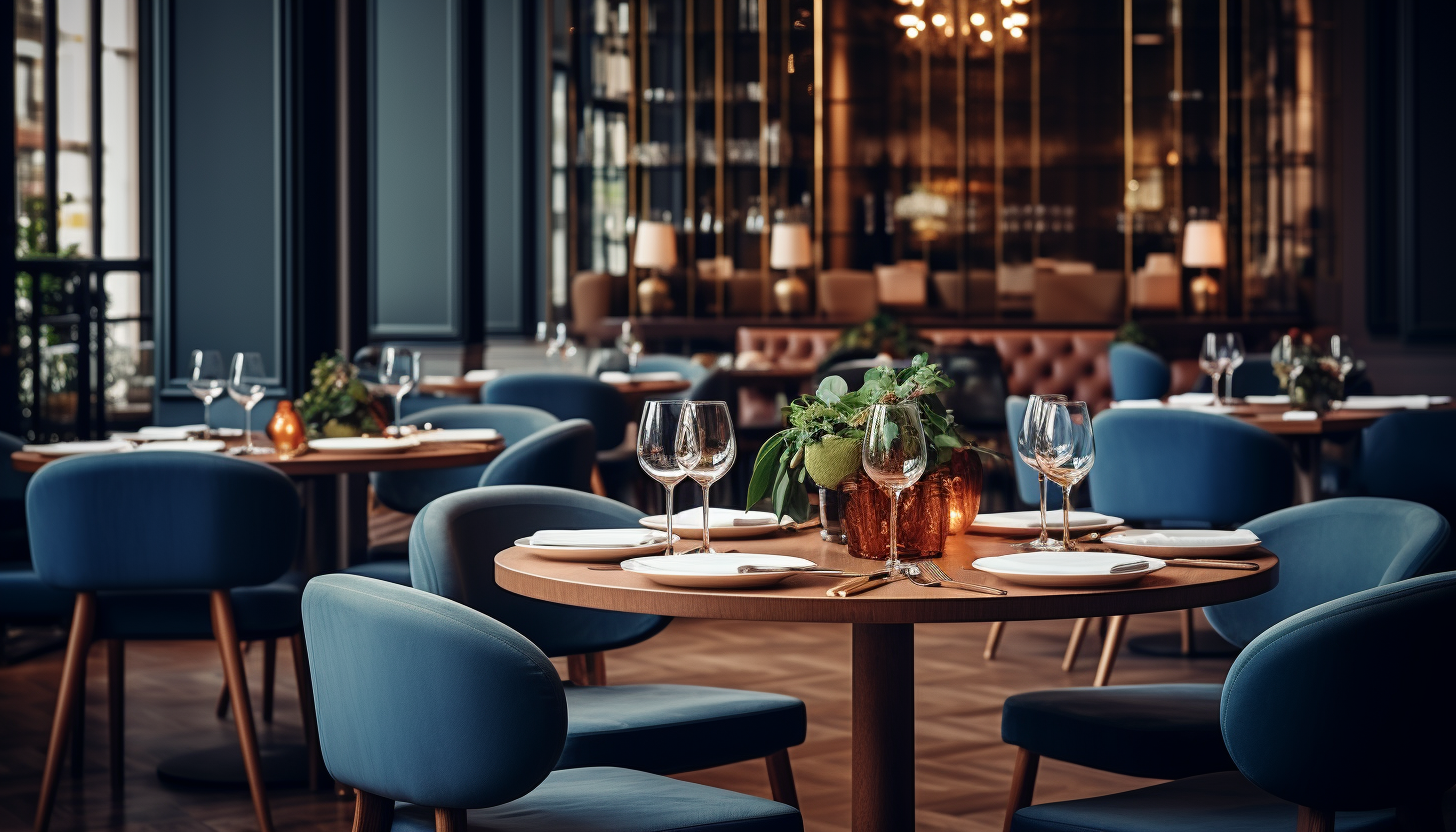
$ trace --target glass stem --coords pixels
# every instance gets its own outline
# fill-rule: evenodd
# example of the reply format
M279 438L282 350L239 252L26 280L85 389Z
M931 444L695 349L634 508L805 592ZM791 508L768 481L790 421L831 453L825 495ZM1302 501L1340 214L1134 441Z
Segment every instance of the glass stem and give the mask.
M1212 389L1213 393L1213 405L1217 406L1221 404L1219 390L1223 373L1214 373Z
M710 514L709 491L711 483L702 485L703 498L702 547L702 552L711 552L710 543Z
M1063 546L1066 551L1077 551L1070 537L1070 523L1069 519L1072 502L1071 501L1071 491L1073 486L1069 485L1062 485L1063 495L1062 511L1063 515Z
M211 434L210 411L212 400L211 396L204 399L204 411L205 437L210 438Z
M664 484L666 493L665 498L665 513L667 540L666 556L675 554L673 550L673 496L676 483Z
M886 565L887 570L892 574L899 573L901 566L898 558L897 543L897 530L898 524L897 517L898 501L901 491L892 489L889 525L889 537L890 547L889 558Z
M1233 398L1233 391L1232 382L1234 371L1235 370L1231 368L1227 374L1225 392L1225 397L1231 399Z
M394 425L396 432L396 436L400 436L401 414L402 395L396 395L394 398L394 408L395 414Z
M251 454L253 450L253 440L251 430L251 411L254 405L250 402L245 408L245 425L246 447L246 452Z
M1048 486L1046 478L1044 474L1038 472L1038 488L1040 499L1040 533L1037 543L1043 545L1047 543L1049 538L1047 520Z

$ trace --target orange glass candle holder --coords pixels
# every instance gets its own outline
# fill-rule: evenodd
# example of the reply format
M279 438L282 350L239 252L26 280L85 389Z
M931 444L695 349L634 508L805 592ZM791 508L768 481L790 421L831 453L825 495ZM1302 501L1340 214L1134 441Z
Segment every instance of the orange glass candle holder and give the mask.
M307 439L305 424L289 400L278 401L277 409L267 425L266 432L273 443L276 453L281 457L287 459L300 453L306 447Z
M897 514L897 549L900 559L935 556L943 553L950 526L952 468L948 466L928 474L919 482L901 494ZM862 471L839 485L845 497L842 526L849 554L854 557L881 560L888 560L891 495Z
M949 534L963 534L978 514L981 501L983 484L983 467L980 453L974 450L959 450L953 453L948 469L950 473L949 494Z

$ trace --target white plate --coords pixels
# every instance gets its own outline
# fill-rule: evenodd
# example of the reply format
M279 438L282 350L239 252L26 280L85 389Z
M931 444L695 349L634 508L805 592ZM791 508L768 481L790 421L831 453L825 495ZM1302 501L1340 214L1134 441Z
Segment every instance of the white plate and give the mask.
M1152 557L1212 557L1238 554L1261 545L1261 541L1235 543L1224 545L1215 545L1192 543L1139 543L1139 538L1156 534L1166 535L1172 539L1206 537L1210 535L1209 530L1181 529L1157 531L1149 530L1130 530L1103 536L1100 541L1117 551Z
M1040 528L1040 511L1016 511L977 515L967 531L972 533L1009 535L1014 536L1039 534ZM1070 518L1072 532L1102 531L1124 523L1123 519L1094 512L1073 510ZM1047 511L1047 524L1049 533L1054 531L1058 533L1062 530L1062 510Z
M423 431L413 435L420 443L463 442L493 442L500 439L501 434L497 430L489 428L480 428L468 429L444 429L428 431Z
M761 554L698 553L686 555L642 557L623 561L621 565L624 570L640 574L657 583L668 586L692 588L723 589L749 588L773 585L793 573L737 573L738 567L745 565L784 567L814 567L814 562L796 557Z
M778 533L781 527L772 513L757 511L746 512L717 508L710 519L710 535L712 539L741 539L766 536ZM678 514L673 521L673 532L689 539L702 539L701 508ZM654 515L639 519L641 526L662 531L667 531L666 515ZM721 518L729 518L733 515L749 518L765 517L773 522L754 525L731 525L731 518L724 522Z
M398 439L378 437L345 437L343 438L324 438L309 441L308 445L310 449L321 452L376 454L400 453L419 446L420 442L413 438Z
M610 562L632 557L655 554L664 550L667 544L665 538L656 542L640 546L609 548L601 548L566 546L536 546L531 544L529 536L515 541L516 546L538 556L553 560L581 562ZM674 534L672 542L677 543L682 539Z
M1036 586L1082 587L1115 585L1134 582L1166 565L1162 560L1135 555L1089 552L1066 553L1060 552L1020 553L996 557L981 558L972 562L972 568L1002 577L1012 582ZM1114 564L1125 563L1134 560L1145 560L1150 564L1147 570L1132 573L1110 574L1106 571ZM1091 564L1094 568L1081 571L1077 569L1077 564Z
M160 440L146 443L138 447L138 451L152 452L161 451L211 453L225 451L226 443L221 440Z
M24 445L21 449L26 452L38 453L50 456L63 456L100 453L113 453L131 450L130 443L119 440L99 440L97 441L73 441L48 444Z
M113 439L134 442L176 441L189 439L202 433L201 426L182 426L180 427L148 427L136 432L116 432L109 435Z

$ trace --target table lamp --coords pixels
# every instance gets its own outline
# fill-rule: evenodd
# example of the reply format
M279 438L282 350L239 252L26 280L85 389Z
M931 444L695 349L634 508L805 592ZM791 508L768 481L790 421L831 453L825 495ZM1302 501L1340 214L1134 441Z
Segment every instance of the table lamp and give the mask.
M1219 303L1220 286L1218 281L1208 274L1208 269L1223 269L1226 264L1226 246L1222 224L1215 220L1193 220L1186 223L1182 263L1186 267L1203 269L1202 273L1191 282L1190 288L1195 314L1203 315L1211 313Z
M659 275L659 270L674 268L677 264L677 249L675 229L671 224L657 221L642 221L637 226L633 262L636 267L650 269L651 275L637 285L639 308L644 315L656 315L671 311L673 304L670 294L670 285Z
M775 282L773 289L776 305L780 313L787 316L802 314L808 311L809 291L807 284L795 274L797 269L812 266L812 256L809 229L806 223L798 222L778 222L772 228L770 244L770 268L786 270L789 274Z

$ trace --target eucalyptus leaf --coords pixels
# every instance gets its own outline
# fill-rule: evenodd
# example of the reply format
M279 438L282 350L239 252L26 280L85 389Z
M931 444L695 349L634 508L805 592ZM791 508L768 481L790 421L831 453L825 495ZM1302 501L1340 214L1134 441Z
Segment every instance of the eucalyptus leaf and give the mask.
M849 392L847 383L841 376L829 375L822 380L816 392L815 396L825 403L832 405L837 403Z

